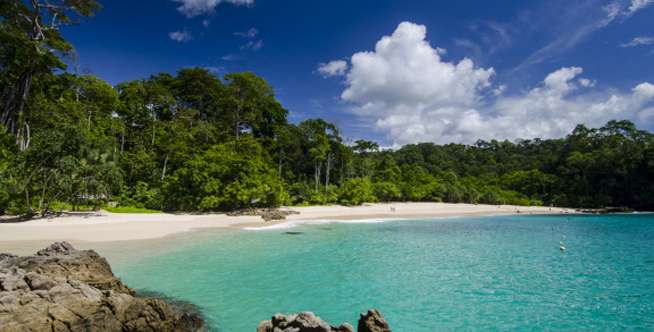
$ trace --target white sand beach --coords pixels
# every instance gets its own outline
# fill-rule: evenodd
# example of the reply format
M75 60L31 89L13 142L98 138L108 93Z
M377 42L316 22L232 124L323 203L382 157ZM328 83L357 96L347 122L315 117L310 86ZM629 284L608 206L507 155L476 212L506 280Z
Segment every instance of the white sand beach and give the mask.
M0 252L3 248L3 243L59 241L66 240L73 243L88 242L102 242L153 239L193 230L210 228L225 229L265 227L285 222L264 222L259 216L228 216L224 214L116 214L102 211L95 213L87 213L40 219L16 223L0 223ZM384 204L367 204L362 206L350 207L336 205L330 206L289 207L282 208L299 213L288 216L287 222L300 222L304 220L342 220L396 218L417 218L520 214L573 213L572 209L537 207L434 203L386 203Z

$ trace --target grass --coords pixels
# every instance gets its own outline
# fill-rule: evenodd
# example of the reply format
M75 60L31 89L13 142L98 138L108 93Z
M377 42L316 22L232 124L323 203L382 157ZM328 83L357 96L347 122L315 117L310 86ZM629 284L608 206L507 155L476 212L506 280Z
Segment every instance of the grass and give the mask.
M137 213L146 214L157 213L161 213L161 211L144 208L135 207L131 206L120 206L116 207L105 207L105 210L112 213Z
M52 211L73 211L73 207L72 204L60 202L55 202L51 204L50 209ZM95 206L91 205L81 204L82 205L77 205L75 211L78 212L86 212L93 211L94 207Z

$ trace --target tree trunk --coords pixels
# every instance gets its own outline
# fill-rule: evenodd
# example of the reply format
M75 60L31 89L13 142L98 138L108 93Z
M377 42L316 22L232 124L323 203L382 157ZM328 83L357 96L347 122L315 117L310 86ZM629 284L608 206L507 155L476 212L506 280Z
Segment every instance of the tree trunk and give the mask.
M327 193L330 180L330 170L331 166L332 156L331 151L327 156L326 168L325 187L325 193L326 191Z
M48 188L48 181L47 179L43 187L41 196L39 201L39 205L38 208L42 215L44 215L43 209L43 205L45 198L46 189Z
M169 158L168 153L165 158L163 168L162 170L161 181L163 181L165 177L166 173L168 160Z
M123 128L121 135L121 143L120 154L122 155L124 150L125 138L125 129Z
M34 64L31 64L28 72L24 74L19 82L19 98L16 106L13 110L16 112L17 120L15 124L16 132L16 143L21 151L28 149L30 138L30 133L28 121L27 104L32 80Z
M235 123L235 134L236 140L239 140L240 136L240 124L241 112L241 108L240 104L237 108Z
M25 191L25 197L26 201L27 213L28 215L32 215L31 199L30 198L29 190L26 186Z
M318 159L316 159L314 165L314 173L315 189L316 193L319 189L320 175L320 163Z

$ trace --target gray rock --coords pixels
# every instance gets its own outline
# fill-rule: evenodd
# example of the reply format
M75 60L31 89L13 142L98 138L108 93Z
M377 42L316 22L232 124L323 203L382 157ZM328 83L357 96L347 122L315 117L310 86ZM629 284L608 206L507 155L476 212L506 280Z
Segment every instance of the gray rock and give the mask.
M391 332L389 326L382 315L375 309L371 309L366 313L361 315L358 324L357 328L358 332Z
M257 332L355 332L352 326L346 323L339 326L332 326L322 320L313 313L311 312L302 312L300 313L287 315L277 314L270 319L272 320L262 321L257 328Z
M56 242L48 247L37 252L37 256L45 256L66 255L71 254L77 251L70 243L63 241L65 242Z
M67 243L63 242L54 244L38 252L36 256L19 257L11 255L3 255L0 261L0 329L4 332L33 331L147 331L179 332L204 331L204 323L198 315L178 310L161 299L136 297L133 291L114 276L106 260L93 251L79 251Z
M4 253L0 253L0 261L6 260L14 258L18 257L17 256L12 254Z
M353 327L346 323L339 326L333 326L328 323L323 321L311 312L301 312L301 313L286 315L278 314L274 315L271 319L260 322L257 328L256 332L354 332ZM357 329L358 332L391 332L389 326L380 312L375 309L372 309L361 315Z

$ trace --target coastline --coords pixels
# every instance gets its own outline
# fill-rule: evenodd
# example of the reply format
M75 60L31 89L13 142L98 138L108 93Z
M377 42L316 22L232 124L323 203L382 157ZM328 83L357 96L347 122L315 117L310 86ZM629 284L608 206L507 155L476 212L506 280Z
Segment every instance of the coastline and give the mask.
M331 220L345 222L351 220L428 218L503 215L520 214L544 214L575 213L573 209L542 207L510 206L439 203L378 203L352 207L336 205L326 206L286 207L281 209L298 212L281 221L265 222L258 216L228 216L224 214L119 214L103 212L73 214L59 217L38 219L17 223L0 223L0 251L5 247L2 243L68 241L72 243L93 243L155 239L186 232L203 229L266 229L272 226L284 227L280 224L311 222Z

